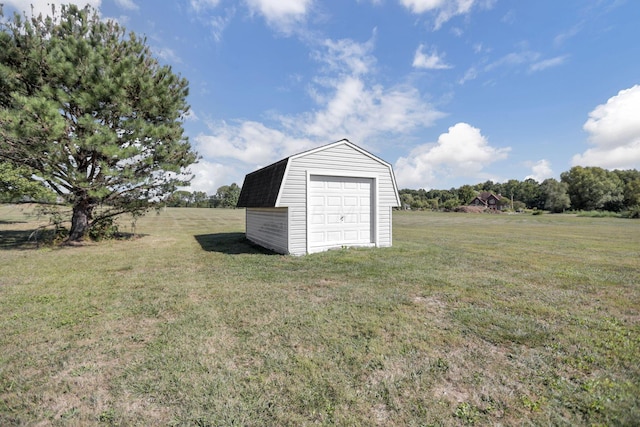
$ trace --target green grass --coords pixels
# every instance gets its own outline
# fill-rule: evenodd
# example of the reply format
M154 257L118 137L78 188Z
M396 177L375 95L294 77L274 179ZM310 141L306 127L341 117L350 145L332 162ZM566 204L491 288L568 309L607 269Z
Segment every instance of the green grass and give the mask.
M31 208L5 204L0 213L0 425L387 425L634 425L640 415L640 221L613 218L581 218L565 215L488 215L400 212L394 214L394 247L382 249L345 249L302 257L273 255L244 241L244 211L208 209L172 209L147 215L136 223L137 238L88 244L80 247L38 247L27 241L30 231L47 220L29 215ZM120 231L129 231L130 220L123 219Z

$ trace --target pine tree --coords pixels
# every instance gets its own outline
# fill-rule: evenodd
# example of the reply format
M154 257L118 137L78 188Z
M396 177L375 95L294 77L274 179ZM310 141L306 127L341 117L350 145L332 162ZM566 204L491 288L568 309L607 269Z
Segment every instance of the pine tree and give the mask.
M181 173L198 158L183 133L182 122L189 110L187 102L188 82L157 61L152 55L145 39L129 33L115 21L103 21L92 7L80 8L70 5L62 7L58 14L53 7L51 17L23 17L17 14L10 20L0 19L0 157L16 165L29 168L36 178L47 185L73 206L69 240L81 240L93 226L123 213L141 214L187 181Z

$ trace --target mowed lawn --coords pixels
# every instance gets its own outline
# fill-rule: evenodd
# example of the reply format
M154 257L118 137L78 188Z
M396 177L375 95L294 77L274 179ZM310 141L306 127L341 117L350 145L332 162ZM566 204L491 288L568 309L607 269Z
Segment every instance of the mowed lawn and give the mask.
M48 220L33 216L30 206L0 205L0 425L170 425L219 426L378 425L382 426L467 425L637 425L640 418L640 221L611 218L581 218L564 215L505 215L405 212L394 213L394 247L382 249L344 249L302 257L273 255L244 241L244 210L197 209L167 209L138 219L134 239L85 244L79 247L35 247L25 241L32 229ZM120 220L121 231L131 232L131 219Z

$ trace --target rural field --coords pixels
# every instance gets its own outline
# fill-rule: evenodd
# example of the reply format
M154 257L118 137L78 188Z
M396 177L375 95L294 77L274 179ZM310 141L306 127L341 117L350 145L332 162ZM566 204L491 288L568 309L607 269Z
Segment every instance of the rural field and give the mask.
M130 218L120 220L120 231L137 233L135 237L69 247L35 246L26 239L38 225L48 222L27 205L0 205L0 425L86 425L265 426L333 425L366 426L546 425L638 425L640 418L640 221L611 218L584 218L566 215L504 215L409 212L394 213L394 247L381 249L344 249L302 257L274 255L244 241L244 210L173 208L139 218L133 231Z

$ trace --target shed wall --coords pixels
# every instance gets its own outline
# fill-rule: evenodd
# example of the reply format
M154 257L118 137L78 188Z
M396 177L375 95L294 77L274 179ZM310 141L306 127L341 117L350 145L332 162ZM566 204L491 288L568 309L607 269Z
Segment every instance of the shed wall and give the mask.
M279 199L278 206L288 207L290 220L289 231L289 253L296 255L306 254L307 248L306 202L307 198L307 170L318 170L329 171L336 176L341 176L341 172L351 174L361 172L365 176L376 175L378 190L377 198L378 228L378 246L391 246L391 207L397 205L396 192L392 176L388 167L380 162L345 144L336 146L291 158L288 167Z
M246 236L249 240L266 248L282 254L289 254L288 239L288 208L246 208Z
M378 247L388 247L392 246L392 206L378 206L378 219L380 225L378 229Z

